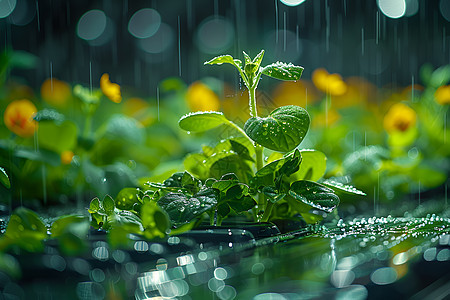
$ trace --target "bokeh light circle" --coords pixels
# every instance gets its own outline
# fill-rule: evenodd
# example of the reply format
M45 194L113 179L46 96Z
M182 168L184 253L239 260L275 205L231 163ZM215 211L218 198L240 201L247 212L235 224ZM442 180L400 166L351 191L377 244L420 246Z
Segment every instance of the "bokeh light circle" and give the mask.
M94 40L100 37L104 32L106 28L107 22L107 18L104 12L100 10L90 10L83 15L78 22L77 27L77 34L80 38L85 40L90 41Z
M142 50L148 53L154 54L163 52L169 48L173 44L174 40L174 33L171 27L165 23L161 23L157 32L151 36L147 38L138 40L138 44Z
M441 0L439 6L440 11L443 17L449 22L450 22L450 0Z
M401 17L405 15L406 9L406 4L405 0L378 0L377 3L379 8L382 12L385 15L390 18L396 19Z
M301 4L307 0L280 0L280 2L288 6L296 6Z
M211 17L203 21L199 26L196 33L196 40L198 48L203 52L209 54L216 54L221 53L231 47L234 40L235 34L234 27L230 21L224 18L220 17Z
M417 0L406 0L406 8L405 15L406 17L410 17L416 15L419 9L419 1Z
M129 21L128 26L128 30L134 37L142 39L150 37L156 33L160 27L161 23L161 17L159 13L153 9L145 8L140 10L139 10L133 14Z
M0 18L5 18L9 16L14 10L15 8L17 3L16 0L0 0Z
M36 14L36 4L31 0L22 0L18 2L14 10L10 15L7 21L15 25L23 26L29 24L34 18ZM1 1L4 2L5 0Z

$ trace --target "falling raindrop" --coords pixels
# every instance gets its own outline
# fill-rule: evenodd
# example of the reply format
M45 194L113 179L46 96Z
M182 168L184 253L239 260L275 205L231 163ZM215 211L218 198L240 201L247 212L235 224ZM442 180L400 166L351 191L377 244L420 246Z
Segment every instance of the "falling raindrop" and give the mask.
M178 31L178 61L179 75L181 78L181 39L180 22L180 17L179 15L177 19Z
M156 94L157 98L156 96L157 100L157 119L159 123L160 119L160 97L159 88L158 86L156 92L157 96Z
M40 20L39 9L38 0L35 1L36 5L36 10L37 18L38 32L40 32Z

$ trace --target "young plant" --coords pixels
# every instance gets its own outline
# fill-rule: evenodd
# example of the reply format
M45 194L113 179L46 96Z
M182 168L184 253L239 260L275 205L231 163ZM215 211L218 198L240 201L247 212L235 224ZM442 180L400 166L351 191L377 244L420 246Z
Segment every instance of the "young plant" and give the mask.
M315 223L334 210L339 203L339 198L335 190L362 195L363 193L351 187L324 180L320 183L316 182L324 175L326 167L326 156L317 150L302 150L296 149L304 138L309 128L310 118L306 110L299 106L291 105L277 108L266 117L260 117L257 112L256 89L262 75L281 80L298 80L304 68L295 65L278 62L261 67L264 51L262 51L252 60L244 51L245 63L229 55L219 56L205 63L211 65L231 64L236 68L249 92L250 117L242 128L226 118L222 112L211 111L191 113L183 116L179 121L179 126L184 130L192 132L202 132L221 126L228 127L238 134L221 141L214 147L204 146L202 153L195 153L187 156L184 163L187 171L174 174L162 183L149 182L145 197L158 204L168 215L173 227L186 228L197 222L205 213L209 215L211 224L218 225L229 215L253 212L254 221L264 222L271 219L291 217L299 212L307 223ZM264 148L276 151L268 159L268 163L264 164ZM135 206L140 206L140 197L136 197Z

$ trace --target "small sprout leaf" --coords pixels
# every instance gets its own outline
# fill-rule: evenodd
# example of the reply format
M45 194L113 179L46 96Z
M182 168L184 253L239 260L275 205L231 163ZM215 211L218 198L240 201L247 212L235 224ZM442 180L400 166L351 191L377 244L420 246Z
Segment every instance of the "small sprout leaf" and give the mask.
M263 68L262 73L267 76L277 79L287 81L294 81L299 80L302 74L304 68L300 66L296 66L292 64L288 64L280 62L276 62L266 66Z
M213 65L221 65L224 63L232 64L234 66L239 69L242 67L242 63L240 60L236 59L235 59L230 55L223 55L214 58L204 63L206 66L206 64Z
M114 200L108 195L106 195L103 201L103 207L107 215L109 215L113 213L114 212L115 204Z
M253 117L247 120L244 127L246 134L257 143L272 150L283 152L287 152L292 150L300 144L308 131L310 122L310 118L306 110L298 106L289 105L287 106L279 107L270 113L268 117L263 118L257 117Z
M95 213L99 211L100 209L100 202L99 198L95 197L97 198L92 199L89 206L89 212L91 213Z
M262 51L253 59L252 63L256 64L259 70L259 68L261 63L264 55L264 50L260 50Z

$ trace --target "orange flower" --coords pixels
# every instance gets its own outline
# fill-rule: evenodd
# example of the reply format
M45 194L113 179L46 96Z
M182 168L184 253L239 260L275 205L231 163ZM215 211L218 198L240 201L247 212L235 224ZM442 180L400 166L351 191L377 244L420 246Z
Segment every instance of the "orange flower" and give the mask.
M414 110L408 106L402 103L395 103L389 110L386 114L383 121L383 125L385 129L388 133L399 132L404 132L413 127L416 123L417 116Z
M14 133L19 136L24 137L28 137L33 136L38 126L38 124L33 118L37 110L34 104L30 101L26 99L21 100L16 100L10 103L6 108L4 114L4 122L7 128Z
M342 95L346 92L347 88L346 83L342 79L342 77L338 74L329 74L325 69L321 68L314 71L312 76L312 80L316 87L320 90L324 92L333 96L338 96Z
M66 165L71 163L74 156L74 153L72 151L68 150L61 152L61 162Z
M121 90L120 92L120 87L117 83L112 83L109 79L109 74L105 73L101 76L100 83L100 87L104 95L106 96L112 101L116 103L120 103L122 101Z
M58 107L64 107L71 95L71 87L65 82L55 78L51 79L48 79L44 81L41 87L41 96L43 100L52 105Z
M220 102L218 97L208 86L201 82L198 81L191 84L188 89L186 95L186 99L189 107L192 112L201 111L215 111L219 110Z
M440 86L436 91L434 95L435 97L435 101L442 105L450 104L450 85L445 85L447 86Z

